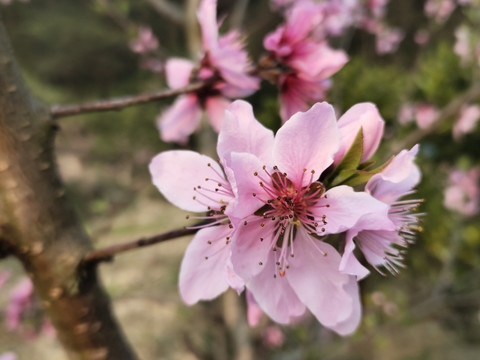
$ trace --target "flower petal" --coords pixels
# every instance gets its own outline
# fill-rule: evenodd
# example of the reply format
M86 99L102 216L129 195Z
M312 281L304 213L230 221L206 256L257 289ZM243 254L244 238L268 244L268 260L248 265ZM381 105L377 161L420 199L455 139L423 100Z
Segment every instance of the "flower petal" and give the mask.
M230 253L230 248L226 243L225 238L232 232L227 225L219 226L201 229L195 236L189 245L185 253L180 270L179 281L180 292L183 299L189 306L201 300L209 300L214 298L228 289L227 274L227 263Z
M202 113L197 97L194 95L184 95L178 97L172 105L157 118L157 127L159 128L162 140L166 142L176 142L184 145L188 140L188 136L191 135L200 124Z
M417 153L419 148L416 144L410 151L403 150L396 156L392 160L385 169L379 173L374 175L368 182L365 189L376 198L386 203L390 204L413 189L417 185L420 180L421 176L420 170L414 162Z
M332 246L324 242L316 240L309 235L303 230L297 232L295 243L295 257L289 261L290 267L286 272L286 278L299 298L323 325L344 335L348 334L342 327L346 328L351 333L358 324L358 316L355 311L359 305L358 287L353 276L346 275L339 272L340 256Z
M355 275L358 281L366 277L370 272L367 268L366 268L358 261L353 252L355 248L355 244L353 238L357 235L358 231L349 230L346 234L346 239L344 252L342 256L339 268L340 272L350 275Z
M322 234L340 233L354 227L362 217L371 214L375 215L371 217L372 225L376 224L375 228L386 228L390 229L393 225L388 216L389 206L365 192L354 192L352 188L348 186L342 185L330 189L317 203L318 207L314 209L316 218L321 218L324 214L327 223L324 227L325 231Z
M266 268L266 264L269 254L272 250L274 239L274 223L257 216L252 216L246 220L244 224L239 224L235 230L232 237L232 254L231 259L234 271L247 282Z
M338 164L350 148L354 141L360 129L363 128L363 152L361 162L368 160L376 151L383 135L384 126L384 122L375 105L371 103L360 103L353 106L339 119L338 124L340 135L340 147L334 158L334 163Z
M232 198L214 191L220 181L226 182L217 174L222 174L222 170L216 161L207 156L199 154L195 152L183 150L162 152L152 159L149 168L152 178L153 183L169 202L185 210L195 212L205 212L211 209L219 209L222 205L230 202ZM202 190L193 190L200 185ZM205 181L208 178L216 181Z
M246 152L254 155L265 163L270 163L274 136L272 131L264 127L254 116L252 107L248 102L241 100L237 100L230 105L227 110L223 126L219 134L217 149L217 153L221 159L225 159L228 163L230 160L230 153L235 152Z
M186 59L178 58L170 58L166 63L165 68L167 83L170 89L175 89L180 88L185 86L189 84L191 73L195 65L190 61Z
M222 96L213 96L211 97L207 97L205 106L210 122L217 133L222 128L222 124L225 118L225 112L228 107L232 102L226 98Z
M247 287L262 310L273 320L282 324L288 324L295 318L301 316L305 311L305 307L293 290L288 280L284 277L277 276L276 278L273 277L276 267L273 253L271 250L267 257L261 272L247 283Z
M264 190L259 184L259 178L253 174L256 172L261 175L263 163L254 155L247 153L240 153L234 152L230 154L230 161L227 165L226 170L230 177L232 173L234 177L233 184L242 184L236 187L236 196L233 205L228 207L226 213L231 219L234 224L244 218L252 214L264 205L263 198Z
M204 49L208 51L216 48L218 43L218 26L216 18L217 4L217 0L202 0L200 7L197 13L197 17L199 21L201 29Z
M303 169L312 170L319 176L333 161L333 155L337 151L339 144L339 135L334 111L332 106L325 102L315 104L311 109L306 112L295 113L277 132L273 148L273 152L274 164L277 165L282 172L286 172L288 177L299 187L306 185L309 181L309 177L304 177L304 173Z

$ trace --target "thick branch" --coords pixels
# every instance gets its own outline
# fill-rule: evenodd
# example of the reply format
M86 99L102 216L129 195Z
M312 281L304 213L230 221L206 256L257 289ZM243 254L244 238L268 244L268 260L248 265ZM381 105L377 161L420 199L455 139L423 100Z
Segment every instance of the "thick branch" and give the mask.
M193 229L191 228L185 228L181 229L175 230L169 232L149 237L143 237L134 241L118 244L102 249L92 251L86 254L83 260L83 264L90 263L96 263L110 260L117 254L130 250L152 245L180 237L193 234L197 232L198 228Z
M425 129L418 129L412 132L405 138L398 142L392 144L392 153L397 153L403 149L409 148L418 143L425 137L434 133L446 123L450 118L458 113L463 105L472 101L480 97L480 83L474 83L469 90L453 100L444 107L438 114L432 125Z
M70 116L79 115L84 113L110 111L115 110L120 110L127 107L159 100L201 90L209 84L208 82L200 82L196 83L190 84L185 87L177 89L167 89L148 93L105 100L100 100L86 103L73 105L56 105L51 107L50 113L53 118L60 118Z
M85 254L91 250L92 245L65 194L65 189L57 171L53 150L55 129L48 109L34 98L26 88L12 53L3 24L0 19L0 212L0 237L1 247L19 258L33 282L36 293L40 298L70 359L75 360L132 360L137 359L126 340L113 315L109 298L98 280L95 267L79 267Z

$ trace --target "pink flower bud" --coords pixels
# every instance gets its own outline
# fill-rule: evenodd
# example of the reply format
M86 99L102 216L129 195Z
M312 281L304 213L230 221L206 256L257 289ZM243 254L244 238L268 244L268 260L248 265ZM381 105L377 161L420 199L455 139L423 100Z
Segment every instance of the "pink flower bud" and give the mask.
M348 151L353 143L360 129L363 128L363 154L361 160L362 162L367 160L374 154L378 147L384 131L384 122L375 105L371 103L359 103L350 108L339 120L338 124L340 135L340 147L334 157L334 164L337 165Z

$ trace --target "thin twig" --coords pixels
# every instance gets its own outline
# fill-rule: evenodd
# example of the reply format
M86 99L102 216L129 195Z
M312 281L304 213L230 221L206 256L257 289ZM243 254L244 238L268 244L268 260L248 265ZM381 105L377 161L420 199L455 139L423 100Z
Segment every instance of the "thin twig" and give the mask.
M152 245L181 237L194 234L199 230L198 226L207 224L211 221L205 221L188 228L183 228L160 234L149 237L143 237L139 239L121 244L117 244L100 250L94 250L86 254L83 260L83 264L92 263L96 263L108 261L111 261L115 255L134 249Z
M53 118L59 118L83 114L84 113L109 111L116 110L120 110L127 107L159 100L187 93L198 91L209 85L209 82L197 82L178 89L166 89L154 92L105 100L100 100L89 102L83 104L67 105L55 105L51 107L50 113Z
M442 127L445 122L450 120L451 117L458 113L463 105L472 101L480 96L480 83L474 83L468 90L448 103L438 114L435 120L431 126L425 129L418 129L412 132L405 138L398 142L392 144L392 153L396 153L403 149L409 148L419 142L425 137L434 133L440 128Z
M185 20L184 13L180 7L176 4L172 2L165 0L146 0L146 2L150 4L159 14L163 15L173 22L177 24L184 24Z

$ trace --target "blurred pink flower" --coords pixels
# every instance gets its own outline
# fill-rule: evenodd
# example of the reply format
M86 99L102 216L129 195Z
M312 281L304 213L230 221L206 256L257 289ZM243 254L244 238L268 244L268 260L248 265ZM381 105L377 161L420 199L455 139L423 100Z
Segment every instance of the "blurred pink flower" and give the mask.
M199 92L179 96L172 106L166 109L157 119L157 126L164 141L185 144L192 133L199 127L204 108L213 127L218 132L223 121L225 111L230 103L230 98L249 96L258 89L259 79L255 76L249 75L252 69L239 32L233 31L219 37L216 16L216 0L203 0L198 11L198 18L201 26L204 52L199 68L189 60L177 58L173 58L167 61L165 67L167 82L170 88L174 89L184 87L192 81L213 80L213 84Z
M404 125L412 121L415 117L416 106L415 106L409 103L401 105L397 115L398 121L400 124Z
M467 27L461 26L455 30L455 35L456 41L454 47L454 53L460 57L461 63L463 65L467 64L472 57L472 53L470 45L470 32Z
M355 192L349 186L337 186L327 191L317 179L333 162L333 157L339 146L339 132L333 108L326 103L318 103L305 113L297 113L280 128L275 137L271 136L266 152L259 156L249 152L232 152L230 164L238 188L237 203L230 217L236 229L233 235L231 259L235 273L245 280L247 288L263 311L276 322L289 323L308 308L323 325L342 335L352 333L360 322L361 310L357 284L354 277L339 273L340 256L335 248L318 238L327 234L338 233L348 230L365 214L374 213L382 214L387 221L388 206L363 192ZM251 112L242 114L241 122L256 122ZM232 130L231 141L243 141Z
M0 360L17 360L18 358L18 357L15 353L11 352L7 352L7 353L0 354Z
M19 327L23 317L32 310L33 304L34 287L31 281L28 277L24 277L11 292L10 295L9 303L6 310L6 316L7 328L10 330L14 330Z
M274 326L270 326L265 329L262 337L262 341L265 347L270 348L276 348L282 346L284 342L285 338L284 334L283 333L279 327L272 325Z
M424 6L424 10L427 17L431 17L435 19L436 22L441 23L445 22L449 18L451 14L456 8L456 4L454 0L427 0Z
M247 316L249 325L253 327L254 326L258 325L259 322L264 313L258 304L255 300L251 292L247 290L246 289L247 311Z
M369 214L361 218L359 222L351 229L347 231L345 248L340 267L341 271L348 274L355 275L360 279L368 275L369 271L356 259L353 253L355 246L354 237L356 242L368 262L378 271L382 273L381 268L385 268L393 274L398 273L398 267L403 267L402 261L403 259L402 252L394 246L407 247L414 239L414 230L418 228L418 214L413 214L414 209L419 205L420 200L398 200L414 192L413 188L419 183L421 176L420 171L413 161L418 151L418 144L409 151L403 150L379 173L373 176L366 185L367 192L390 207L388 215L392 225L389 229L383 218L379 218L377 214Z
M480 118L480 106L477 104L472 105L466 104L461 107L459 118L455 122L453 126L453 135L454 139L458 141L466 134L472 132L475 128L477 123Z
M375 17L381 17L385 16L386 12L386 7L389 1L390 0L367 0L366 2L366 6Z
M400 43L403 39L404 35L402 30L398 28L391 28L386 26L382 26L380 30L376 32L376 50L378 54L387 54L396 51Z
M280 112L283 122L291 117L295 112L307 110L309 103L322 100L329 85L327 79L342 68L348 60L347 55L342 51L332 49L324 39L320 39L313 33L321 23L323 16L322 7L310 1L301 1L294 4L288 12L285 24L277 28L274 32L267 35L264 40L264 47L270 51L270 56L277 64L288 67L286 71L277 77L277 84L280 90Z
M414 36L414 41L419 45L425 45L430 39L430 33L427 31L429 30L421 29L417 31Z
M0 271L0 288L3 287L3 286L8 279L10 278L11 274L9 271L1 270Z
M141 59L140 65L142 69L149 70L155 73L160 73L164 71L164 65L160 60L153 58L143 58L145 59Z
M352 145L357 135L361 128L363 129L363 152L361 162L368 160L376 151L383 136L384 126L384 122L375 105L371 103L360 103L353 106L346 112L342 115L338 121L338 125L340 136L340 147L334 157L334 164L336 165L341 161Z
M130 47L133 52L141 54L145 54L157 49L158 47L158 41L154 34L153 35L152 29L148 27L143 26L138 29L138 33L137 38L130 42Z
M416 122L418 127L422 129L426 129L432 126L436 120L438 115L438 111L436 107L430 104L417 104L416 109Z
M450 173L448 185L444 192L444 206L449 209L456 211L463 215L468 217L476 215L479 211L480 192L479 185L480 173L478 168L473 168L468 171L455 170Z

